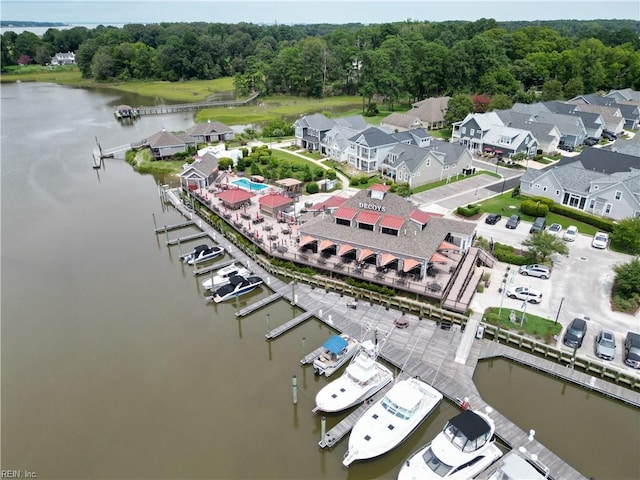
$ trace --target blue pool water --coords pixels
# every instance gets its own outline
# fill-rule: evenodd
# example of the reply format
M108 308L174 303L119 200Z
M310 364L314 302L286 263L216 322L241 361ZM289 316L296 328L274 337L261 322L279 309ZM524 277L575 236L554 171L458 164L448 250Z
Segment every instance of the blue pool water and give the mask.
M266 184L253 182L245 178L241 178L230 182L233 184L243 189L250 191L261 191L269 187Z

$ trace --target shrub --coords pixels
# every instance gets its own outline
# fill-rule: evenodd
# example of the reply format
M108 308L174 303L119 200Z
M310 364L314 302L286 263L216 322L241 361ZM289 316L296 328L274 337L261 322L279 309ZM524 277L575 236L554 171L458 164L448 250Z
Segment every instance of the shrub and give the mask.
M549 212L549 207L547 204L537 201L531 199L527 199L522 202L520 206L520 211L524 214L536 217L545 217Z
M466 217L470 217L475 215L479 213L480 211L480 207L481 206L477 205L470 204L465 207L460 207L455 211L459 214Z
M319 192L319 188L318 183L314 182L311 182L306 185L306 189L307 193L312 194L318 193Z
M554 213L568 217L593 226L604 231L612 232L616 224L611 220L600 217L566 206L554 203L550 209Z

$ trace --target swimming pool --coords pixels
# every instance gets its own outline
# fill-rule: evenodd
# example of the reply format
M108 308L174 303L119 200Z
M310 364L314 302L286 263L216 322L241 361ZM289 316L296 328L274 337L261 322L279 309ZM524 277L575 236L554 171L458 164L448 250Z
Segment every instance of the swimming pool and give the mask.
M245 178L241 178L231 182L232 184L237 186L240 188L250 191L261 191L265 189L269 188L267 184L253 182Z

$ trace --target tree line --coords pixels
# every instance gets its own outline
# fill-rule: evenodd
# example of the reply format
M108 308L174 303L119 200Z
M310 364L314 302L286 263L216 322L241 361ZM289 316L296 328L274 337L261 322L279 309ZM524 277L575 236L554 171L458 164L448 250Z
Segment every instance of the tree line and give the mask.
M491 18L472 22L432 22L415 21L370 25L275 25L200 23L129 24L121 28L100 26L93 29L79 27L63 30L50 28L41 38L30 32L2 34L1 59L3 68L27 60L46 66L55 52L75 51L77 64L83 76L97 81L160 80L175 81L233 76L238 92L259 91L265 95L284 94L317 97L360 94L367 100L379 94L391 107L402 99L418 100L427 97L465 93L505 97L513 101L529 102L541 97L551 99L570 98L579 94L627 87L640 90L640 22L629 20L518 22L497 22Z

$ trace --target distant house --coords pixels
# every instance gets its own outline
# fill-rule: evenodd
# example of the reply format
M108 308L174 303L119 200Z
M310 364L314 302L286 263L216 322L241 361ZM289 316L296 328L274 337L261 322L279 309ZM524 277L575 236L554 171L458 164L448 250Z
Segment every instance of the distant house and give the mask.
M630 89L624 89L622 90L613 90L608 94L604 96L595 93L580 95L573 98L568 102L578 105L588 104L589 105L612 106L618 108L624 120L624 127L630 129L636 129L640 124L640 92L634 91Z
M533 121L532 117L528 114L520 113L509 110L497 110L495 111L506 127L529 131L538 142L537 149L545 153L549 153L556 152L562 135L556 126L551 124ZM493 151L501 148L496 145L490 145L485 136L485 141L484 148L485 152Z
M212 143L224 141L233 140L235 135L234 131L231 128L220 122L212 121L208 121L203 123L199 123L187 129L186 134L194 138L199 143Z
M178 153L186 152L189 147L196 148L196 142L194 138L184 134L168 132L164 129L147 138L146 142L150 148L156 160L170 157Z
M321 114L305 115L294 122L295 136L295 144L299 147L304 148L310 151L319 151L321 147L321 143L324 139L325 135L329 131L335 126L335 122L329 119L325 116Z
M599 114L605 122L604 127L608 130L617 134L623 132L625 121L619 108L614 105L608 106L584 104L577 105L577 109L584 112L589 112Z
M396 131L404 131L416 128L423 128L424 125L420 118L409 113L398 113L394 112L381 120L380 126Z
M462 145L467 147L471 152L482 152L483 147L484 137L491 129L497 126L505 126L499 117L496 112L481 113L468 114L462 121L453 123L452 137L452 141L456 141Z
M450 97L444 96L446 97L434 97L425 99L412 105L413 108L407 114L418 117L421 121L423 125L422 126L428 130L443 128L447 125L445 118Z
M69 52L63 53L59 52L54 55L51 59L50 64L54 66L63 65L76 65L75 53Z
M640 217L640 157L622 154L598 148L586 148L578 157L564 157L556 166L542 170L529 169L522 176L520 186L521 192L526 195L547 197L560 204L600 216L617 220L633 216Z
M407 182L411 189L437 181L450 178L472 170L472 156L468 149L459 144L439 141L435 141L429 147L423 148L398 142L387 154L380 168L383 174L391 178L398 183Z

